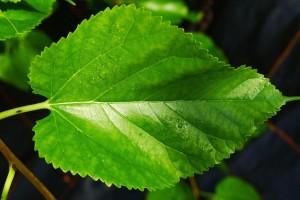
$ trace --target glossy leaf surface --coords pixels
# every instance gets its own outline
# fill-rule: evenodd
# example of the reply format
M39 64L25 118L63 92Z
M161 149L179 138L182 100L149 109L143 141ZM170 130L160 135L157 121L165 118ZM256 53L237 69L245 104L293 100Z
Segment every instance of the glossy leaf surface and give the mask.
M51 13L54 0L38 1L40 0L24 0L20 1L5 2L7 3L0 2L0 40L4 40L8 38L17 36L25 32L29 31L36 26L46 17Z
M48 98L52 113L44 119L39 121L35 127L35 148L46 161L63 170L78 173L82 176L89 175L95 179L100 179L109 185L113 184L130 188L148 189L152 190L172 185L181 178L202 172L227 157L245 142L247 136L251 136L260 124L275 113L285 101L281 94L267 80L250 68L242 67L234 69L212 57L188 34L166 22L162 22L160 17L152 17L149 12L130 6L120 6L100 13L79 25L76 31L44 51L32 64L30 78L33 91Z

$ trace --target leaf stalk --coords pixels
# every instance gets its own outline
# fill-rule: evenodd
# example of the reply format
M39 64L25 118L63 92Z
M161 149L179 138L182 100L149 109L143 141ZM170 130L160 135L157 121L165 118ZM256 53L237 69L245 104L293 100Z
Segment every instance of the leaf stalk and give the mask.
M0 138L0 151L4 156L10 164L13 163L13 166L17 169L34 185L40 192L44 197L45 199L50 200L55 200L55 198L51 193L28 168L17 158L5 144Z
M284 97L286 98L286 102L297 101L299 101L300 100L300 96L296 96L292 97Z
M48 100L40 103L29 105L19 107L8 110L1 112L0 113L0 120L6 118L19 114L32 111L43 109L50 109L50 104L49 106Z
M9 190L11 186L15 173L15 171L13 167L13 164L10 164L9 167L9 171L4 185L1 197L1 200L6 200L8 195Z

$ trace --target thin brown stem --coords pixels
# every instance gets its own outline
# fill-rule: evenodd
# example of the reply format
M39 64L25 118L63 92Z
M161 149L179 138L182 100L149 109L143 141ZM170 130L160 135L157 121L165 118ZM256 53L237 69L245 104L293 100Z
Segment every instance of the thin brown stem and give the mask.
M280 55L271 68L266 76L270 78L274 76L274 75L278 70L286 58L287 58L291 51L296 45L299 42L300 38L300 30L299 30L292 39L289 43L288 45Z
M272 123L271 121L267 121L265 124L275 133L284 141L293 149L298 153L300 154L300 146L290 137L282 130Z
M196 182L195 178L193 177L189 177L189 182L193 192L194 198L196 200L198 200L200 197L200 191Z
M40 192L44 197L45 199L50 200L54 200L56 199L51 193L28 168L17 158L5 144L0 138L0 150L9 163L13 163L13 166L18 170L35 186Z

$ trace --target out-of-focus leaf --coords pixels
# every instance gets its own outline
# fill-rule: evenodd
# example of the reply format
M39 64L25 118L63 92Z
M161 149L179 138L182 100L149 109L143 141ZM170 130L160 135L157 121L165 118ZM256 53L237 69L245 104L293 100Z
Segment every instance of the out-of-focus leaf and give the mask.
M0 0L5 3L10 2L16 3L22 1L20 0Z
M45 34L39 31L34 30L22 37L14 38L8 40L3 43L6 49L0 56L2 61L0 67L0 79L16 87L21 90L26 91L30 89L28 82L29 80L27 76L29 72L29 67L31 62L33 58L43 50L45 46L50 45L51 41Z
M146 197L146 200L163 200L161 199L168 200L194 200L193 192L192 192L191 188L187 183L183 182L179 182L174 186L170 188L166 188L164 189L151 192L148 193Z
M260 200L261 198L260 196L254 187L250 184L237 177L232 176L228 176L218 183L215 194L213 198L213 200Z
M162 16L164 20L169 21L170 21L174 24L180 24L184 18L188 15L188 8L183 0L163 0L165 1L157 0L135 0L134 3L139 7L143 7L151 11L154 15L158 16Z
M158 16L162 16L164 21L169 21L173 24L178 24L182 23L183 20L187 20L191 22L192 23L196 23L200 21L203 16L203 13L201 12L190 11L185 1L183 0L119 0L113 1L109 0L105 0L108 4L112 6L115 5L128 4L134 4L138 7L142 7L152 12L153 15ZM100 2L96 0L88 0L88 4L90 8L96 7L100 8Z
M4 3L0 1L0 41L12 37L14 37L29 31L41 23L41 21L45 18L50 14L52 10L52 6L55 0L21 0L23 1L11 3L11 2Z
M220 58L218 59L225 62L229 62L228 61L225 55L221 49L217 46L211 38L211 37L205 34L201 33L193 33L193 35L194 39L201 43L204 48L208 49L209 53L218 58Z
M201 11L197 12L193 11L188 11L190 12L186 15L188 16L184 16L186 17L184 18L192 23L197 23L204 17L204 13Z

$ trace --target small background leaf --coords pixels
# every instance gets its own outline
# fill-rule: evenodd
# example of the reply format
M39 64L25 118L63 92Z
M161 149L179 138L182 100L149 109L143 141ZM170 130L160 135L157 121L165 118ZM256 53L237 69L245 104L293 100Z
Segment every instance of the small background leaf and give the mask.
M161 16L162 16L164 20L169 21L170 21L174 24L180 24L183 20L188 14L189 10L187 6L184 1L180 0L170 0L164 1L154 0L139 0L137 1L133 1L140 7L144 7L149 10L154 14L152 15Z
M0 1L0 40L4 40L8 38L16 36L29 31L39 24L45 18L50 14L52 10L52 6L55 0L47 0L43 1L35 0L23 0L19 2L16 1L4 3Z
M0 0L5 3L7 2L11 2L16 3L22 1L20 0Z
M152 12L152 15L157 16L162 16L164 21L169 21L173 24L179 24L186 20L192 23L196 23L200 21L202 18L204 14L203 12L197 12L190 10L185 1L183 0L162 0L164 1L158 0L117 0L115 1L105 0L106 3L111 6L115 5L130 4L135 4L137 7L144 8ZM89 7L94 10L99 11L102 6L103 2L102 2L95 0L87 0L88 4Z
M184 182L180 182L173 186L173 187L155 191L151 192L148 192L147 197L146 195L146 200L163 200L161 199L170 200L194 200L193 192L192 191L188 184Z
M48 98L52 114L38 122L34 129L35 148L46 161L63 170L78 173L82 176L89 175L95 179L100 179L109 185L124 186L132 188L153 190L170 186L179 180L195 173L201 173L231 154L245 143L246 138L253 135L262 122L273 115L285 102L285 98L268 80L254 70L244 67L235 69L208 54L193 37L167 22L162 22L160 17L152 17L150 12L138 9L131 5L118 7L101 12L80 24L76 31L44 51L32 64L30 76L30 84L35 92Z
M202 33L193 33L193 35L194 39L201 43L204 48L208 49L209 53L218 58L219 58L220 61L228 62L228 61L225 55L222 50L218 47L210 37L210 36L207 35Z
M213 200L260 200L261 198L260 196L254 187L250 184L237 177L232 176L228 176L218 183L215 194L213 198Z
M0 55L1 64L0 73L0 79L16 87L21 90L26 91L30 89L28 82L29 80L27 76L29 72L29 68L30 64L34 57L38 54L43 50L45 46L50 45L51 41L49 37L40 31L34 30L29 33L18 37L7 40L1 44L4 46L4 51Z

